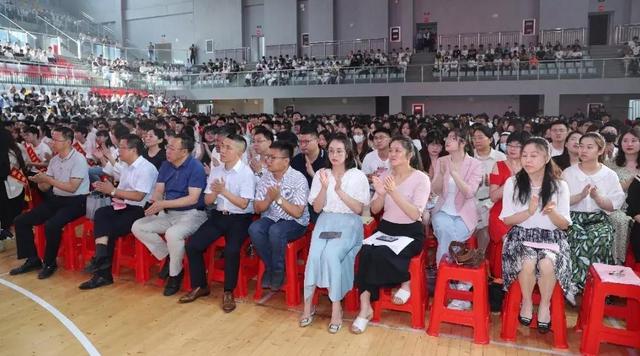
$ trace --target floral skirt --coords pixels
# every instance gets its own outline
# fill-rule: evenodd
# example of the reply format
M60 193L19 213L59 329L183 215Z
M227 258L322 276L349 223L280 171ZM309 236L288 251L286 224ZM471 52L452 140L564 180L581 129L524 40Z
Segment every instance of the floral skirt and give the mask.
M522 262L526 259L535 259L537 262L544 258L550 258L554 263L554 269L556 277L568 301L575 305L575 299L576 289L572 280L572 262L570 256L570 250L566 233L560 229L553 230L549 230L537 228L525 228L518 226L514 226L509 231L504 240L502 255L502 275L504 281L503 288L507 291L522 269ZM551 244L557 244L559 248L559 252L545 249L537 249L523 245L524 242L546 243ZM539 277L539 271L535 272Z
M571 259L573 270L573 281L580 292L582 292L590 265L594 263L615 264L613 256L614 228L606 214L602 212L571 212L572 224L568 232L568 239L571 250Z

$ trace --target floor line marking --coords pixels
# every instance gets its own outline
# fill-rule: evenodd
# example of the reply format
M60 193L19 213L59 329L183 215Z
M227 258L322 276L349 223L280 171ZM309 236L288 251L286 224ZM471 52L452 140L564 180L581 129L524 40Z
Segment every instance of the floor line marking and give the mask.
M0 278L0 284L12 289L22 294L36 303L48 311L61 322L80 343L90 356L100 356L99 352L82 331L69 319L57 309L40 297L25 289L17 285L2 278Z

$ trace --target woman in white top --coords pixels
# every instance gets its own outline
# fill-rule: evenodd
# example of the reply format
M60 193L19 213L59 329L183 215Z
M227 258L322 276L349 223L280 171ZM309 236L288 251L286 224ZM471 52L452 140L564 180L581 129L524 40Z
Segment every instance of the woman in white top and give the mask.
M348 291L353 288L355 258L362 244L363 236L363 229L361 216L364 206L369 204L370 196L368 180L365 174L356 168L355 154L351 141L346 135L339 133L332 137L328 146L329 163L327 169L319 170L314 177L310 190L308 201L319 215L313 233L305 271L304 286L304 310L299 322L301 328L312 324L315 312L312 308L312 300L316 287L328 289L329 298L332 302L332 315L329 329L329 333L336 333L340 330L342 323L341 301Z
M521 287L523 298L519 318L520 323L527 326L531 323L533 312L532 292L537 282L540 292L541 298L538 310L538 332L545 333L551 329L550 301L557 280L569 302L574 303L575 288L571 279L572 275L570 255L570 250L565 231L571 223L569 212L569 189L566 183L560 179L560 172L551 160L551 145L542 137L534 137L527 140L522 147L521 163L522 169L514 176L509 178L504 185L502 202L503 206L500 218L506 225L512 226L504 241L503 250L503 266L502 270L505 291L517 279Z
M590 265L597 262L608 264L614 264L613 251L613 243L615 230L609 219L608 214L621 207L625 199L625 195L616 173L602 163L605 147L605 140L599 133L591 132L584 135L580 139L579 155L581 162L564 170L562 177L569 185L571 196L571 217L573 224L568 233L568 238L571 249L572 267L574 272L573 281L581 292L584 287L585 280Z

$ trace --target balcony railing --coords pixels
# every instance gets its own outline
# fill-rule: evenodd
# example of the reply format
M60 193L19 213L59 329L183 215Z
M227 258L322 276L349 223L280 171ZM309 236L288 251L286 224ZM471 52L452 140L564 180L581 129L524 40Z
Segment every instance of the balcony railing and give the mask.
M94 74L89 71L69 68L35 64L34 65L15 62L0 62L0 82L39 84L47 83L65 85L118 87L135 89L160 90L274 86L300 86L366 84L450 82L533 80L597 79L606 78L640 78L639 58L615 58L613 59L591 59L556 61L541 61L535 69L524 65L516 66L491 65L473 68L448 65L410 65L405 68L397 66L387 67L345 67L338 69L284 70L263 72L251 71L228 73L164 74L144 75L135 72L128 76L100 75ZM14 66L9 68L8 63Z
M616 26L614 36L614 44L620 45L625 44L629 41L636 37L640 38L640 24L629 24L627 25L620 25Z

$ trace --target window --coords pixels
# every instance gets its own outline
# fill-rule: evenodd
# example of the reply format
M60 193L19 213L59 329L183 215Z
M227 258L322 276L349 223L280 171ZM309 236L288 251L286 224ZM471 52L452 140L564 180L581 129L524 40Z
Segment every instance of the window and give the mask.
M214 41L210 39L211 40L206 40L206 53L210 54L213 53L214 53Z

